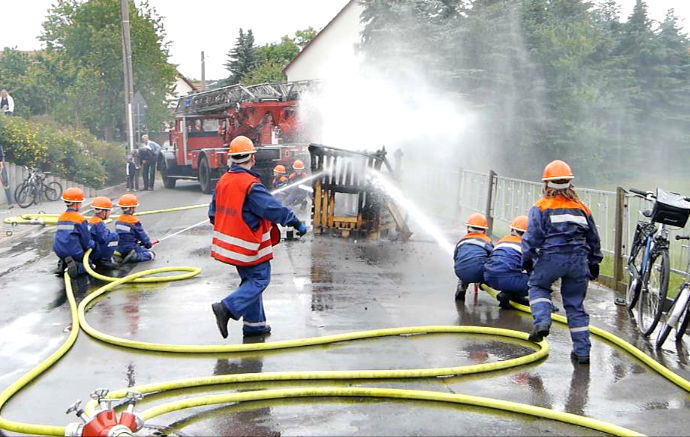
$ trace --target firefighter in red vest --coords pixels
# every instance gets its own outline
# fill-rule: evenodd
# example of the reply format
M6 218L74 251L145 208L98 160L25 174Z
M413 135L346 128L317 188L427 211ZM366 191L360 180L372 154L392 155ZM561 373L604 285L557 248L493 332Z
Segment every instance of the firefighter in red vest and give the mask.
M237 320L243 318L243 336L253 336L270 334L271 328L266 322L262 297L263 291L268 287L271 277L271 268L270 261L273 257L272 246L278 243L280 235L276 224L294 227L301 236L307 232L306 225L299 220L292 211L271 195L259 179L259 174L250 169L256 164L254 143L247 137L240 136L232 140L230 147L231 167L218 183L209 207L209 218L214 227L211 256L219 261L236 266L241 282L239 288L220 302L213 303L212 307L221 335L226 339L228 335L228 323L230 319Z

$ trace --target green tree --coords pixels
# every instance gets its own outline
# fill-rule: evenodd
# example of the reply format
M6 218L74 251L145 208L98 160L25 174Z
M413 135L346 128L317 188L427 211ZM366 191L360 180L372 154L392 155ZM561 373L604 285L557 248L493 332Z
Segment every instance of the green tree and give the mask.
M84 125L110 142L118 134L122 137L125 127L120 10L119 3L109 0L88 0L84 2L73 0L58 0L51 10L44 24L41 39L46 45L46 53L54 62L54 67L61 70L61 96L52 111L59 120ZM169 118L166 99L174 84L177 69L169 63L169 43L164 42L165 32L162 20L146 0L137 5L130 1L129 9L132 45L132 58L134 77L134 89L142 94L148 103L147 124L150 128L158 128Z
M232 50L228 53L228 61L224 64L230 75L226 80L226 84L230 85L239 83L245 75L253 69L257 62L257 50L255 46L253 32L250 28L246 33L240 27L238 37L235 45Z
M309 28L303 30L299 30L295 32L295 36L293 40L295 44L299 47L299 51L300 50L304 49L316 36L318 32L312 27L307 27Z

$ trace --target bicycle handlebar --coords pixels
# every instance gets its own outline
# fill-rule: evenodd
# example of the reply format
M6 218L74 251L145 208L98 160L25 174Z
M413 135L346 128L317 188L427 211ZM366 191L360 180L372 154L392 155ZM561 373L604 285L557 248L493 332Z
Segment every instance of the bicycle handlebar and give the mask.
M653 197L653 192L648 191L644 191L633 188L631 188L630 187L629 192L645 197L652 195Z

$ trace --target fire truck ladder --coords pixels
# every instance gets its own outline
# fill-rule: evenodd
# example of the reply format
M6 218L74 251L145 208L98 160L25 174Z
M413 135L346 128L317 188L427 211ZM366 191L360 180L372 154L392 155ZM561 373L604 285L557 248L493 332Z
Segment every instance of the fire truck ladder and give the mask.
M179 98L175 113L181 115L193 115L217 112L234 107L243 102L261 102L298 100L303 92L317 85L320 81L293 81L295 82L267 83L249 86L238 84L189 95Z

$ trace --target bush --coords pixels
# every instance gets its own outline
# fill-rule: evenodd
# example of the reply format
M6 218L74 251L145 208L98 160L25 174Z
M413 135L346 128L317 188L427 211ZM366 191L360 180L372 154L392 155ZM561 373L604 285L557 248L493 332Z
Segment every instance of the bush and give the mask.
M0 142L3 146L7 160L20 165L33 166L79 183L96 188L123 182L125 178L125 157L124 148L118 144L100 141L84 130L71 127L60 126L50 120L31 121L18 117L0 117Z

